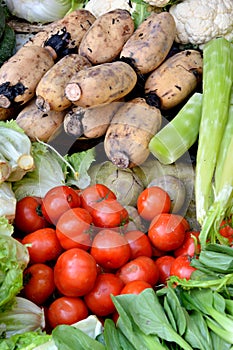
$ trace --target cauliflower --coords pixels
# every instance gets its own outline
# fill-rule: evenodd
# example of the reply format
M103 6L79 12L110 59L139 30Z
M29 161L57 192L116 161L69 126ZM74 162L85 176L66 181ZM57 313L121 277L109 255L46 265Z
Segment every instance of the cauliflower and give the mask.
M130 1L124 0L111 0L105 1L95 0L91 0L86 4L85 9L89 10L95 17L98 17L103 14L112 10L117 9L123 9L127 10L131 13L133 12L136 6L136 4Z
M173 6L168 10L175 19L177 31L175 41L181 44L185 44L192 43L190 44L201 46L214 38L221 36L232 42L233 38L233 0L210 0L206 2L202 0L185 0L182 2Z

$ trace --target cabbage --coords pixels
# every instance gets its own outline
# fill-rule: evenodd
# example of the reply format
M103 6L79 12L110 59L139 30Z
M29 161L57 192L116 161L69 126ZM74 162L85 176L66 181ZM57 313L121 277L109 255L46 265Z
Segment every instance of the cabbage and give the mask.
M27 196L34 196L43 198L48 191L53 187L62 185L75 186L79 188L86 188L90 183L90 177L87 172L91 164L95 159L95 152L94 148L81 152L74 153L71 155L65 155L64 157L54 148L48 144L39 141L39 142L32 142L32 152L35 164L34 170L29 172L20 180L13 183L13 189L16 199L19 200Z
M13 228L8 222L7 218L3 217L0 217L0 313L11 307L12 304L15 303L15 296L19 293L23 286L23 272L29 262L29 254L26 246L22 244L17 240L12 237Z
M84 1L74 0L39 0L41 1L35 0L4 0L10 12L14 15L18 17L26 20L30 22L46 23L54 21L64 17L67 13L78 8L82 8L87 1L83 0Z

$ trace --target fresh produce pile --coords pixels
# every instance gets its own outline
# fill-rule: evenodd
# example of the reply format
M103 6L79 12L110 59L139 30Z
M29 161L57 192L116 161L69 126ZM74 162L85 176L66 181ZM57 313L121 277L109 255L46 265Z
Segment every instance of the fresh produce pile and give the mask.
M20 47L7 54L0 67L0 205L0 349L211 349L232 349L233 303L233 218L233 159L233 83L232 4L226 3L218 10L213 0L208 9L209 15L224 18L225 28L220 26L207 35L201 35L192 25L188 32L181 25L180 13L195 2L191 0L177 1L123 1L121 6L105 2L106 10L97 1L92 0L59 5L57 12L40 8L41 13L22 12L17 2L6 2L0 5L2 37L9 26L14 39L17 35L12 20L12 14L37 24L37 31ZM196 21L200 20L200 12L196 11Z

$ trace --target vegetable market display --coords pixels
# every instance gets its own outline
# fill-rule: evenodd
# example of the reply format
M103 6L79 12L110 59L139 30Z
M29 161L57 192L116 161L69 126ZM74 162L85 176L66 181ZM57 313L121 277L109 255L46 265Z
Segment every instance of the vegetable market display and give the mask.
M207 9L203 3L194 11L195 0L173 1L97 1L91 0L42 3L22 9L19 2L9 1L1 2L0 31L0 55L3 59L0 69L0 272L0 349L185 349L233 349L233 288L232 212L233 208L232 118L233 86L232 2L211 1ZM16 48L17 28L20 23L31 32L23 44ZM10 27L12 43L4 53L5 39Z

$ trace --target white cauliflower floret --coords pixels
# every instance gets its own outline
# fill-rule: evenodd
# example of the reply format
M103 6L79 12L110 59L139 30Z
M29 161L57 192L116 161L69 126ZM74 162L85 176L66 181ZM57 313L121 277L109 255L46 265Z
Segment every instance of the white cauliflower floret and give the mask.
M103 14L110 11L117 9L123 9L127 10L131 13L133 12L136 6L136 4L130 1L124 0L110 0L106 1L96 0L91 0L86 4L85 9L89 10L95 17L98 17Z
M210 0L206 2L202 0L186 0L176 5L171 6L169 11L174 18L177 30L175 41L182 44L186 44L190 43L196 45L203 45L212 39L220 36L225 37L228 41L233 41L233 0Z

